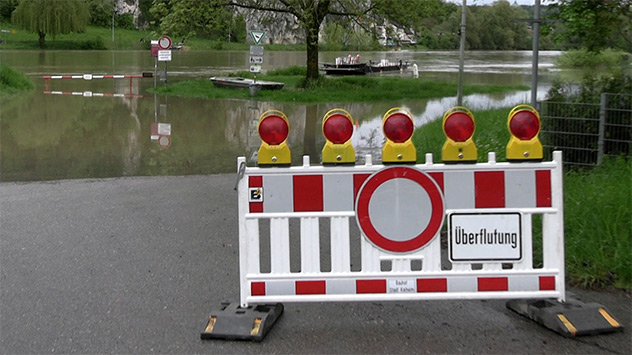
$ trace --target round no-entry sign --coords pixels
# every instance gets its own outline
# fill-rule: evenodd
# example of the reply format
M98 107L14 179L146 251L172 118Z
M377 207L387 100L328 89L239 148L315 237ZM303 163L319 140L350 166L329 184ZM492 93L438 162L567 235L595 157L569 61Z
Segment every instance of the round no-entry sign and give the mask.
M444 200L439 186L429 175L414 168L400 166L385 168L375 173L368 178L359 190L356 202L356 218L359 226L366 238L375 246L386 251L397 253L405 253L414 251L427 245L438 233L443 223L444 217Z
M172 44L170 37L166 36L163 36L159 39L158 44L159 48L165 50L170 49Z

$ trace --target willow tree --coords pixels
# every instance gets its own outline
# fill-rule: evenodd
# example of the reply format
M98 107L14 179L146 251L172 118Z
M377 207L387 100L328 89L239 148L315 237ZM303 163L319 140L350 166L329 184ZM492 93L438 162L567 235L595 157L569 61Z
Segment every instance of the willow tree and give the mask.
M320 28L326 17L330 15L345 16L355 19L359 19L371 10L370 1L343 0L228 0L224 4L229 5L257 10L291 14L295 17L305 33L306 45L306 64L307 68L306 81L306 85L311 81L319 77L318 58L319 47L318 38Z
M89 5L86 0L22 0L12 14L12 23L18 27L33 33L37 33L39 37L38 43L40 48L45 48L45 38L47 34L55 35L60 34L65 34L73 32L84 32L90 17Z

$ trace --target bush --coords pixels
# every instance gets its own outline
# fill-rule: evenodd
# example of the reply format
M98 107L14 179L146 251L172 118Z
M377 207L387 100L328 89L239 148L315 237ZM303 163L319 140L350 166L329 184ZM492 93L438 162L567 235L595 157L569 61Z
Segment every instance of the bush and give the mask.
M79 42L79 45L80 49L85 50L102 50L106 49L103 39L101 36L97 36L96 38Z
M117 27L130 30L134 30L135 28L133 20L133 15L130 13L125 13L127 14L122 14L116 17L116 25Z
M22 73L15 70L3 64L0 64L0 93L17 93L15 92L30 90L34 88L34 85L32 81Z
M267 75L274 76L306 76L307 70L308 69L304 66L290 66L290 67L271 70L271 71L267 72Z

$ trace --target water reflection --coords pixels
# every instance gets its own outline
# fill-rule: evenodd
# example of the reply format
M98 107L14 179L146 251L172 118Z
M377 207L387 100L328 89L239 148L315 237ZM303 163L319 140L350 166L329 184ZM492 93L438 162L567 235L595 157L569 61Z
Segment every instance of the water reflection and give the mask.
M138 74L153 67L153 58L135 53L101 53L87 61L83 52L25 52L17 56L0 52L0 60L32 75L38 87L32 93L0 100L0 181L17 181L117 177L121 176L202 174L235 172L236 156L246 156L252 165L256 160L255 154L261 142L256 131L259 115L270 109L282 110L287 116L291 127L288 143L292 151L293 164L301 164L303 155L309 155L313 163L320 161L320 153L325 142L321 132L321 120L329 109L342 108L349 112L356 123L352 141L360 161L369 152L378 161L384 139L381 127L382 115L392 107L403 107L412 113L416 127L441 117L446 110L455 105L456 97L428 100L399 100L395 102L306 104L261 102L256 100L206 100L156 96L147 93L147 88L153 86L153 79L139 79L130 84L129 80L67 80L51 81L47 89L42 76L58 73L115 73ZM170 65L169 80L181 80L195 73L209 76L247 62L247 52L218 52L207 58L196 54L189 57L180 52ZM530 97L529 90L505 94L465 96L463 104L473 111L528 102ZM507 65L504 74L490 74L482 71L467 73L466 78L471 83L507 82L513 84L523 84L530 79L522 72L524 63L515 68ZM456 72L441 71L459 57L448 51L445 56L433 54L421 74L443 80L456 79ZM289 59L275 55L274 65L299 64L302 53L295 54ZM424 55L417 52L402 52L412 63ZM544 80L538 96L543 97L548 82ZM372 57L389 56L390 52L375 52ZM497 60L487 56L491 68ZM486 56L480 54L473 59L484 61ZM434 65L438 66L435 71L428 71Z
M341 108L351 113L357 125L352 140L360 161L365 154L372 153L378 160L384 138L381 126L382 115L395 105L391 103L340 103L303 105L291 103L275 103L252 100L214 100L182 99L149 95L142 97L111 97L48 95L33 93L3 104L2 113L2 181L39 180L140 175L170 175L233 172L236 156L245 155L254 164L256 151L261 143L257 133L257 121L261 113L271 109L281 110L287 115L291 127L288 143L292 151L293 163L300 164L302 155L310 155L312 162L320 161L320 152L325 141L321 133L321 119L331 108ZM456 97L431 100L413 100L396 103L412 113L416 128L441 116L447 109L455 105ZM471 95L464 98L465 105L472 110L506 106L528 101L529 91L504 95Z

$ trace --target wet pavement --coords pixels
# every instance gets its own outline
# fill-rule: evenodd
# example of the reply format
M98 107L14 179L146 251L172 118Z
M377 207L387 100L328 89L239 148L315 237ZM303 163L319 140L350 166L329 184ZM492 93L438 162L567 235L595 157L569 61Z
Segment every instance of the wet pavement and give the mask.
M210 312L225 301L239 302L237 196L234 190L235 173L203 176L118 178L24 183L0 183L0 354L42 353L318 353L631 353L631 301L629 295L620 291L604 292L568 289L584 300L602 303L627 328L624 332L575 338L565 338L509 311L502 300L476 301L441 301L285 304L285 312L263 342L201 340L200 336Z

